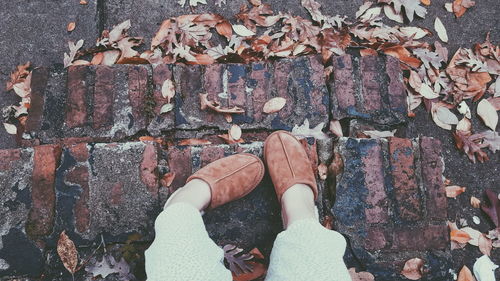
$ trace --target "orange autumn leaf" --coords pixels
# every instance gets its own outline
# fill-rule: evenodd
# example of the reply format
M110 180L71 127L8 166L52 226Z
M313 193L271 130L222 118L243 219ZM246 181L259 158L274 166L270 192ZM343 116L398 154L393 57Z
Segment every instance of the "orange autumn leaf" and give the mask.
M446 186L446 196L449 198L454 198L464 192L465 192L466 188L464 187L462 187L455 185L451 186Z
M264 255L262 254L258 248L256 248L252 249L249 253L249 254L253 255L254 258L259 259L264 259Z
M367 49L362 49L360 50L360 54L363 58L365 56L376 55L378 54L376 50L369 48L365 48Z
M397 45L393 46L387 47L384 47L380 50L387 55L389 55L398 58L400 61L405 63L411 66L411 67L418 68L422 63L418 58L412 57L410 52L405 48L401 46Z
M161 180L161 184L166 187L170 187L172 183L175 178L176 175L175 172L169 172L163 176Z
M460 271L458 276L457 281L475 281L475 279L472 274L472 273L468 267L464 265Z
M69 32L73 31L76 27L76 23L75 22L71 22L69 23L68 23L67 27L67 31Z
M263 264L251 261L247 263L253 267L252 272L248 273L244 273L239 275L235 275L233 272L233 281L251 281L256 279L262 276L267 273L267 267Z
M427 6L431 5L431 0L421 0L421 2L422 4Z
M462 244L466 243L472 239L469 234L464 231L456 229L454 229L450 231L450 238L451 240Z
M179 141L178 145L182 146L191 145L207 145L211 144L211 142L207 140L201 139L189 138L191 139L186 139Z
M244 143L244 140L241 138L240 138L237 140L232 139L228 134L220 134L222 135L218 135L218 137L224 140L227 144Z
M231 39L231 37L233 33L232 26L227 20L223 20L225 21L219 22L216 26L216 31L221 35L229 39Z
M139 141L155 141L155 138L151 136L141 136L140 138L139 136Z
M95 54L90 63L93 65L97 65L101 64L104 58L104 53L102 52Z

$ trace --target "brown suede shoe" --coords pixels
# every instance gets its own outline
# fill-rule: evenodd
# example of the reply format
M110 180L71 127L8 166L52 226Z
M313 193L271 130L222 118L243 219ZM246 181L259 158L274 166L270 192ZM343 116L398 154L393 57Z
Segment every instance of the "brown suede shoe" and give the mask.
M215 161L207 165L189 177L187 182L193 179L201 179L209 184L211 191L211 201L207 209L213 209L231 201L239 199L250 193L260 182L264 175L264 166L259 157L246 153L242 153L223 158Z
M264 145L264 160L275 188L276 193L280 202L284 192L294 184L305 184L312 188L315 200L318 194L315 176L309 159L304 148L298 140L291 134L285 131L277 131L268 136Z

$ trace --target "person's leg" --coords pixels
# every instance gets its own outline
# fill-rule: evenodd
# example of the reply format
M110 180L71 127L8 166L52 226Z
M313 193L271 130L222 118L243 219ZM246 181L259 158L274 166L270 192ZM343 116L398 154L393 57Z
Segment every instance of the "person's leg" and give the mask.
M306 152L300 142L290 133L281 131L271 134L267 139L264 146L264 156L278 199L281 204L283 223L286 230L280 233L274 243L267 277L266 281L276 281L280 280L293 281L313 280L318 281L344 281L351 280L343 259L346 246L346 242L343 236L337 232L325 228L319 223L314 202L317 197L318 191L316 184L316 179Z
M209 237L204 225L200 212L206 209L210 210L226 203L240 198L251 192L262 179L264 170L263 164L259 158L249 154L238 154L217 160L204 167L188 178L186 185L172 194L165 205L164 209L155 221L155 240L145 254L148 281L163 281L167 280L184 281L232 281L232 274L223 264L223 250L216 245Z
M145 254L146 262L146 273L150 281L176 280L183 281L193 281L217 280L228 281L232 280L232 276L222 263L224 255L223 250L210 239L204 225L200 212L209 204L211 197L209 184L201 180L195 178L173 194L165 205L163 212L158 216L155 222L155 240Z

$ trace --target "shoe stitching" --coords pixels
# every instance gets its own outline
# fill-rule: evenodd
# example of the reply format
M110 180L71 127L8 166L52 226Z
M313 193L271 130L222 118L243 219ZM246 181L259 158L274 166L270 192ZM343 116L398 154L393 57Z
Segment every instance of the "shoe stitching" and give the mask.
M251 165L257 162L257 161L255 158L254 161L251 162L246 164L243 166L226 175L225 175L220 178L215 180L214 183L216 183L236 173L249 166L250 165Z
M280 135L278 133L278 137L282 146L285 156L287 160L287 163L290 169L292 174L292 178L295 178L295 174L289 159L289 157L286 151L285 146L282 140Z

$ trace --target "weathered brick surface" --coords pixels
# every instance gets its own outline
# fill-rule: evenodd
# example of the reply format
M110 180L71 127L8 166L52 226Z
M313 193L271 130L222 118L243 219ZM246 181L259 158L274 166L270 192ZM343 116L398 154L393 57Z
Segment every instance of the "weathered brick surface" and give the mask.
M125 241L127 236L132 233L138 233L145 239L151 239L153 234L153 223L156 215L159 211L158 198L157 146L153 143L134 142L121 144L116 143L91 145L85 144L77 144L64 149L61 164L57 171L59 179L56 186L58 213L61 224L57 227L67 229L68 233L73 233L86 240L95 240L102 233L106 233L108 241Z
M398 61L392 57L388 56L376 56L354 57L350 55L332 57L333 72L331 75L328 82L330 90L333 118L339 120L345 118L356 118L368 120L375 123L386 125L392 125L402 123L406 121L406 103L401 72Z
M366 258L365 262L374 263L368 257L377 253L377 262L393 264L398 255L403 253L445 250L448 246L448 230L446 224L446 204L442 206L444 194L443 177L442 179L443 166L439 141L429 138L424 138L415 140L394 138L388 140L341 138L335 146L335 150L342 158L344 166L343 172L337 176L335 204L332 211L336 218L336 226L339 231L349 237L352 244L352 250L356 256ZM432 213L438 209L440 214Z

